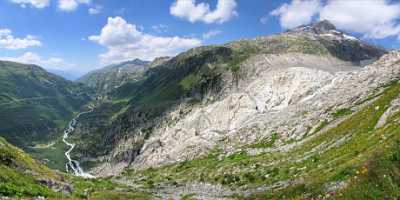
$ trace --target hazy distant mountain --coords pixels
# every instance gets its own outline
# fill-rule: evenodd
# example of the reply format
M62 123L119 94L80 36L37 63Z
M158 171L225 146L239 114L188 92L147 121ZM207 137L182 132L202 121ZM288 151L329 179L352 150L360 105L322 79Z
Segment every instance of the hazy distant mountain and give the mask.
M98 93L105 93L117 88L127 82L132 81L139 80L148 68L149 61L143 61L139 59L135 59L135 60L123 62L118 64L114 64L91 72L83 76L76 81L82 83L83 83L90 87L94 88Z
M73 81L77 80L81 76L79 72L69 71L53 69L47 69L48 72L55 74L64 78L68 80Z

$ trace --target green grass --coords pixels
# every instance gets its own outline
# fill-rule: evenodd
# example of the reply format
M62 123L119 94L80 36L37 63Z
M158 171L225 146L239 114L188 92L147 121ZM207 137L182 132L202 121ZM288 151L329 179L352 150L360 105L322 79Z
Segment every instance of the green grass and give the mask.
M337 112L332 113L332 116L335 118L337 118L348 115L353 113L353 111L349 108L343 108L336 111Z
M322 121L314 131L314 133L316 133L320 131L324 128L329 124L329 123L326 119Z
M397 140L390 144L390 148L382 149L375 154L362 168L356 171L360 172L350 179L348 187L342 190L337 192L337 199L400 199L400 140Z
M143 192L131 191L124 192L108 191L101 191L103 192L98 192L92 193L94 194L87 199L92 200L137 200L151 200L153 199L151 195L147 193Z
M50 147L42 148L28 148L26 151L36 159L40 161L52 169L56 169L61 171L65 171L65 167L66 159L65 154L64 154L68 147L62 142L61 137L60 138L56 140L54 145Z
M0 195L7 196L15 196L19 197L28 196L42 196L46 197L55 195L55 193L48 188L44 186L37 184L36 180L29 175L25 175L11 168L0 165Z
M183 200L197 200L195 199L193 194L189 194L184 196L180 199Z
M23 151L6 142L6 140L0 138L0 196L5 196L17 199L21 199L42 196L51 199L91 199L96 200L105 199L103 200L134 199L142 200L153 199L150 194L133 190L127 186L111 182L109 179L84 179L79 177L75 177L65 174L53 171L42 164L35 160ZM58 183L71 185L73 189L72 194L56 192L51 189L46 185L41 183L39 180L50 180L55 185Z
M55 173L46 167L39 163L21 150L13 146L8 143L2 138L0 138L0 195L9 196L15 196L19 197L26 196L54 196L56 192L54 192L45 186L38 184L37 178L48 178L59 179L60 177Z
M276 141L279 139L279 135L277 133L273 133L270 138L262 140L262 141L249 145L249 148L269 148L274 147Z

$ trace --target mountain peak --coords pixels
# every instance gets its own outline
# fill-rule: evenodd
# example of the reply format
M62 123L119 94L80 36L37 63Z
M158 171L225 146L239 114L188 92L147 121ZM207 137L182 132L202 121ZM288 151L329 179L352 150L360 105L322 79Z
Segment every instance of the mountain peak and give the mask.
M332 30L336 30L336 28L331 22L327 20L322 20L324 21L320 21L312 24L311 26L311 28L312 26L315 31L315 32L320 33L324 33L328 32Z
M117 64L114 65L121 65L119 66L124 65L130 64L137 65L146 65L150 62L149 61L145 61L138 58L135 58L137 59L127 61Z
M330 21L326 20L322 20L308 25L303 25L293 29L292 29L287 32L297 32L306 33L323 34L328 33L336 30L336 28Z

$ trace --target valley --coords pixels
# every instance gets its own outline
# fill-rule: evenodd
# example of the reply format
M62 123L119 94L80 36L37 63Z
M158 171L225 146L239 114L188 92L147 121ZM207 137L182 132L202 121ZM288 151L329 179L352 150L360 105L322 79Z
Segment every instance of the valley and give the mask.
M86 178L94 178L93 176L88 173L84 172L84 170L80 167L80 163L76 160L72 160L70 154L73 150L75 146L75 144L67 141L69 135L73 132L75 128L74 127L78 121L79 117L82 115L93 112L94 108L90 106L89 110L90 109L89 111L80 112L76 117L72 119L68 125L68 127L64 132L64 134L62 140L69 148L65 153L65 155L68 161L67 160L66 166L66 170L67 174L70 170L75 176L78 176Z
M161 57L149 62L138 59L110 65L98 70L90 72L74 82L65 80L44 70L39 66L0 61L0 190L0 198L65 199L153 199L196 200L319 199L400 199L400 53L369 44L338 29L327 20L294 28L278 34L234 41L225 44L196 47L172 57Z

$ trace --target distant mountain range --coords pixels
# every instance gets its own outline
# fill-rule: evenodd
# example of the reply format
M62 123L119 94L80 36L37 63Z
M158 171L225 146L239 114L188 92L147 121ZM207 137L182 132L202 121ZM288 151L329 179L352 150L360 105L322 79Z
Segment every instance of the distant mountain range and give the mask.
M68 80L73 81L74 81L81 77L82 76L77 73L72 71L61 70L53 69L45 69L49 72L62 77Z

